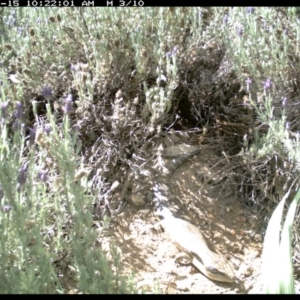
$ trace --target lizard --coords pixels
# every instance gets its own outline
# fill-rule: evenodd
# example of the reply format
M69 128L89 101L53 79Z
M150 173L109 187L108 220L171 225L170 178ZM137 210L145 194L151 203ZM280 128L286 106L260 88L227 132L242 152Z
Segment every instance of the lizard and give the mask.
M172 211L175 208L171 205L173 201L168 183L166 178L159 175L154 184L153 191L154 196L153 199L156 210L155 214L163 220L160 223L165 231L169 236L172 242L176 245L179 250L183 251L186 257L199 271L212 280L224 282L235 282L236 278L232 267L223 255L216 253L210 250L199 228L190 222L186 220L176 217ZM188 154L184 154L171 162L168 167L170 178L177 168L190 158L198 154L201 150L199 149Z

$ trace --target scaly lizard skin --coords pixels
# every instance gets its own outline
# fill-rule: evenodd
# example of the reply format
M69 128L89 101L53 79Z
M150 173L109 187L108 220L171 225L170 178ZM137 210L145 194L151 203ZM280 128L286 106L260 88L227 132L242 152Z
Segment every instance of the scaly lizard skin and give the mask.
M172 240L179 249L187 254L187 256L194 266L210 279L223 282L234 282L236 278L230 263L220 254L215 253L209 249L203 236L198 227L185 220L175 217L171 211L170 206L171 195L170 190L166 181L163 177L159 177L159 183L157 180L153 189L154 195L154 201L156 208L156 214L162 219L161 224ZM201 151L195 151L181 157L180 160L173 161L173 166L170 167L171 170L169 175L172 176L172 173L184 162L191 157L199 153Z

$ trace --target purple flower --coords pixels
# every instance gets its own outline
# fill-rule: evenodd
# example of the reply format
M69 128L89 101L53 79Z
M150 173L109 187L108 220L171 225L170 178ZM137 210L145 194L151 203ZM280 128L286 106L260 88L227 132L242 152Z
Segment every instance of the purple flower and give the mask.
M2 102L0 108L1 106L1 113L2 119L6 119L7 117L7 109L8 103L6 102Z
M44 86L43 89L42 93L43 97L47 99L47 100L51 98L53 94L52 91L52 89L48 86Z
M263 83L263 84L265 90L271 89L270 88L272 84L270 79L269 78L264 82Z
M287 103L287 97L284 97L282 100L282 107L285 107Z
M285 127L286 130L289 130L290 126L290 122L286 122Z
M240 36L244 35L243 34L243 26L241 24L237 24L236 26L237 34Z
M30 145L34 144L36 133L36 129L34 128L29 128L29 137Z
M21 133L24 137L26 133L26 131L25 124L23 123L21 123Z
M52 129L50 125L51 124L47 124L43 126L43 130L49 137L50 132L51 134Z
M14 113L14 116L18 119L22 119L22 118L24 114L23 110L23 106L21 102L17 101L16 104L16 109Z
M173 55L177 55L176 54L178 50L178 47L176 46L174 46L172 52Z
M171 52L167 52L166 55L166 56L171 57L175 56L178 50L177 46L174 46L173 50Z
M71 94L69 94L66 99L65 101L64 110L65 114L69 114L70 113L72 109L72 105L73 97Z
M264 19L263 21L262 28L265 30L267 30L267 23Z
M81 128L79 124L74 124L73 127L74 130L77 134L79 132L80 128Z
M3 205L1 208L2 211L6 213L10 211L12 208L10 205Z
M72 64L71 63L70 68L72 71L76 71L76 68L74 64Z
M38 172L38 176L37 176L40 181L42 182L46 182L48 179L48 171L47 171L42 170Z
M27 177L27 174L24 166L23 166L19 169L19 173L17 177L17 181L20 185L24 185L26 181Z
M250 14L254 13L255 9L254 7L247 7L246 10L247 13Z
M228 13L227 15L226 13L223 19L223 24L227 24L229 19Z
M250 92L251 87L252 83L252 82L251 78L248 77L245 82L246 82L247 86L247 92Z

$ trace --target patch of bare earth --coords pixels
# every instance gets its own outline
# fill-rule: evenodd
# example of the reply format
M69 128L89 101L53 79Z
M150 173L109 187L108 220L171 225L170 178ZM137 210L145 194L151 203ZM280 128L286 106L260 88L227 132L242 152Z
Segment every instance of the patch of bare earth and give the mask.
M248 208L243 206L235 196L236 187L230 184L224 175L220 177L215 166L220 159L212 151L203 149L200 154L194 157L180 167L171 178L170 183L173 196L177 198L204 235L206 239L218 252L223 254L231 263L236 273L239 283L225 283L213 281L207 278L191 264L181 264L175 263L175 256L180 252L164 232L159 230L157 224L159 220L155 215L153 207L137 208L128 204L124 212L120 214L113 224L113 239L118 247L122 252L124 270L128 274L134 272L138 287L150 293L155 292L155 282L159 285L161 293L253 293L260 292L259 279L261 262L262 238L258 232L255 217ZM108 238L101 236L102 243L108 242Z

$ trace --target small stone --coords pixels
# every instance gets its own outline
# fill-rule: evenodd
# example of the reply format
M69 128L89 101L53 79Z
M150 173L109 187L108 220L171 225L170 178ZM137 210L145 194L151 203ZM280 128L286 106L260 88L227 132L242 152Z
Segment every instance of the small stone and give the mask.
M135 194L130 195L129 199L132 203L133 205L137 206L141 206L145 205L145 202L143 198L143 195L139 193Z
M255 234L254 239L256 242L262 242L262 236L259 234Z
M244 213L244 212L241 208L238 212L238 215L243 215Z
M240 222L245 223L246 222L246 218L244 216L240 216L239 219Z
M261 251L260 250L256 250L253 252L253 256L256 258L260 257L261 255Z

